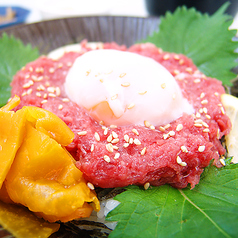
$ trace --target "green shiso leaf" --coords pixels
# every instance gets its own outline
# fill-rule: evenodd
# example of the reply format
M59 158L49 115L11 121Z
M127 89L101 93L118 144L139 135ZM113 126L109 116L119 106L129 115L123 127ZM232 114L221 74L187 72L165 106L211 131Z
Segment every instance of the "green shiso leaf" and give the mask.
M162 48L165 51L178 53L182 53L192 59L202 73L203 72L206 76L214 77L222 81L224 85L232 86L231 81L237 76L230 70L238 65L235 61L238 56L235 51L238 47L238 43L232 40L236 34L236 30L230 30L228 29L232 22L232 17L224 13L229 4L225 3L215 14L211 16L197 12L194 8L188 9L185 7L178 7L174 13L167 12L165 16L161 18L161 23L159 27L159 31L150 36L143 41L153 43L157 46Z
M0 62L0 107L4 105L10 97L11 95L11 88L10 84L15 73L19 70L29 62L35 60L38 56L39 58L39 53L37 49L33 49L30 45L26 45L26 46L19 40L15 39L12 35L10 38L7 34L3 34L2 38L0 38L0 53L1 57Z
M199 184L192 191L188 188L181 190L173 188L168 185L157 187L153 187L146 190L136 186L129 186L126 191L118 195L114 198L121 203L107 215L107 221L119 221L114 231L110 234L110 238L120 237L155 238L153 237L167 238L171 237L182 238L190 237L197 238L237 237L238 231L238 173L238 164L233 165L228 163L228 165L219 169L214 166L206 168Z

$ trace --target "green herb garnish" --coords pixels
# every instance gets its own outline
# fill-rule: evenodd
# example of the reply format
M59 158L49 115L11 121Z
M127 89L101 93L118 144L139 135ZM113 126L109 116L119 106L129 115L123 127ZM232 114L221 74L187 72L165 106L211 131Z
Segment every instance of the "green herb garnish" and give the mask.
M188 9L184 7L179 8L172 14L168 11L165 16L161 18L161 23L159 27L159 31L154 33L153 35L144 40L146 42L150 42L161 48L165 51L177 53L181 53L191 58L200 71L204 73L205 75L216 78L222 81L224 85L231 86L231 79L233 79L237 76L230 70L238 65L237 64L236 60L238 56L234 51L238 48L238 43L231 40L235 36L236 31L228 29L232 22L232 17L224 13L229 4L227 2L212 16L198 12L194 8Z
M164 238L174 237L178 238L183 237L203 238L212 237L216 238L229 237L237 237L238 231L237 220L238 222L238 164L232 164L219 169L214 166L211 166L205 169L204 174L207 176L202 176L200 183L191 190L188 188L181 190L173 188L168 185L157 187L152 187L147 190L134 186L127 187L127 191L116 196L115 199L122 203L108 214L107 220L112 221L119 221L114 231L110 234L109 238L120 237L135 237L140 238L144 237L151 238L157 237Z
M0 38L0 53L1 57L0 62L0 107L6 104L7 100L10 98L11 94L11 89L10 84L14 75L15 75L18 70L19 70L29 62L39 57L39 53L37 49L33 49L30 45L25 46L21 41L16 39L12 36L10 38L7 34L3 34L2 38Z

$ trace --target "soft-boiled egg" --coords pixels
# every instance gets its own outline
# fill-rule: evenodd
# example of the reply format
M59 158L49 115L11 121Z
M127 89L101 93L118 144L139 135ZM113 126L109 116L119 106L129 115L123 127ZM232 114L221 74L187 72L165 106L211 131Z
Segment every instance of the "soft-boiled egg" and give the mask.
M66 77L65 86L66 93L71 100L86 109L91 116L98 121L102 121L107 125L115 125L120 126L133 124L138 125L144 125L145 121L155 126L169 123L178 118L184 113L191 114L194 112L193 106L183 96L180 88L174 78L167 69L153 59L135 53L106 49L90 51L77 58Z

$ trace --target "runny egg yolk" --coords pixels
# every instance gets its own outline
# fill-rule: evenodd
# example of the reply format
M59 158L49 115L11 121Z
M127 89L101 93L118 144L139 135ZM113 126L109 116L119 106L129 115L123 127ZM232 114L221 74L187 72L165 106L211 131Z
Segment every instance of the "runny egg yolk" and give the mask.
M66 77L65 86L66 93L71 100L86 109L91 116L98 121L102 121L107 125L115 125L120 126L133 124L138 125L144 125L145 120L155 126L169 123L183 115L183 113L192 114L194 110L185 97L184 98L178 85L174 78L167 69L153 59L130 52L106 49L101 50L93 50L88 52L77 58Z

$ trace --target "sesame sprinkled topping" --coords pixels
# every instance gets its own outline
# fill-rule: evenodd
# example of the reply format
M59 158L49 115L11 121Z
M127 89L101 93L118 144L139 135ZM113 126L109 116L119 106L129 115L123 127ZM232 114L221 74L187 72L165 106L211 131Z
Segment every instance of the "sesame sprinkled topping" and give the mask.
M120 157L120 153L116 153L114 157L114 159L118 159Z
M205 114L207 114L208 110L205 106L203 109L202 109Z
M127 73L122 73L118 76L121 78L123 78L126 74Z
M147 93L147 91L139 91L138 94L143 95Z
M165 128L162 126L160 126L159 129L162 133L163 132L165 131Z
M180 59L179 55L175 54L174 57L175 60L179 60Z
M87 131L81 131L77 133L79 136L82 136L87 134Z
M181 60L180 58L179 63L181 66L184 62L184 60L182 59Z
M201 101L201 105L202 103L203 105L208 103L208 101L209 100L205 99Z
M201 115L198 111L195 116L198 118L202 117L201 116Z
M47 90L48 92L53 93L55 92L55 87L48 87Z
M211 119L211 116L209 115L205 115L207 119Z
M207 128L206 128L202 131L206 133L210 132L211 131Z
M144 124L145 126L149 128L151 124L146 120L145 119Z
M104 131L104 135L107 135L108 133L108 128L105 128Z
M196 83L200 83L202 81L199 79L200 78L196 79L192 82Z
M62 101L64 102L68 102L71 101L67 98L63 98Z
M131 144L127 143L124 143L123 146L125 148L126 148Z
M183 129L183 125L182 124L178 124L176 128L176 131L181 131Z
M116 94L112 96L111 99L112 100L113 100L117 99L118 95L119 94Z
M119 142L119 139L117 138L115 139L114 139L110 142L114 144Z
M48 100L43 100L42 99L41 104L43 104L47 103Z
M51 97L55 97L57 96L53 93L49 93L48 96Z
M124 136L124 140L127 142L129 142L129 137L126 133Z
M55 69L54 68L50 68L49 71L49 73L54 73L55 71Z
M94 185L92 183L88 182L87 185L88 186L90 190L94 190Z
M110 161L110 157L106 155L104 155L104 160L109 163Z
M144 184L144 189L146 190L150 187L150 183L148 182Z
M187 164L187 163L182 161L182 160L178 155L176 160L178 164L182 166L186 166Z
M175 75L181 74L180 73L180 71L176 69L173 71Z
M113 151L113 145L111 143L107 143L109 144L106 144L106 149L110 152L112 153Z
M201 146L199 146L198 149L199 152L204 152L205 148L205 145Z
M163 57L164 60L168 60L170 57L170 55L169 54L165 54Z
M200 95L200 97L201 99L205 97L205 93L203 91Z
M43 86L42 84L38 86L37 89L39 91L44 91L45 89L44 84Z
M58 107L59 110L62 110L63 109L63 105L61 103Z
M91 147L90 151L93 152L95 147L93 143L91 146Z
M111 130L112 129L116 129L117 127L117 125L110 125Z
M225 115L225 110L222 106L220 109L223 115Z
M225 160L223 158L219 158L221 159L219 160L222 165L225 166L226 166Z
M137 129L133 128L132 131L134 134L139 135L139 133Z
M135 139L131 138L129 140L129 144L133 144L134 140Z
M188 151L187 147L183 145L182 147L181 145L181 148L182 152L187 153L188 153Z
M175 132L173 131L169 131L168 135L170 136L174 136L175 134Z
M164 129L167 129L171 127L171 125L170 124L166 124L164 127Z
M39 97L41 97L41 93L40 92L36 92L36 96Z
M130 86L130 83L129 82L125 82L121 84L121 86L126 87Z
M213 94L218 97L220 95L218 94L220 93L216 92Z
M192 71L193 71L191 67L188 67L184 70L188 72L188 73L192 73Z
M135 140L134 138L134 144L138 145L142 145L141 144L140 140L136 138Z
M118 138L118 134L116 132L112 131L112 134L113 138Z
M100 141L100 137L98 133L96 131L94 135L94 136L97 141Z
M130 103L127 108L128 109L132 109L135 105L135 103Z
M162 83L161 86L162 89L165 89L166 87L166 83Z
M153 130L155 130L155 126L154 125L150 125L150 129Z
M59 96L61 92L60 88L58 87L55 88L56 94L58 96Z
M146 147L144 147L141 152L141 155L144 155L146 152Z

